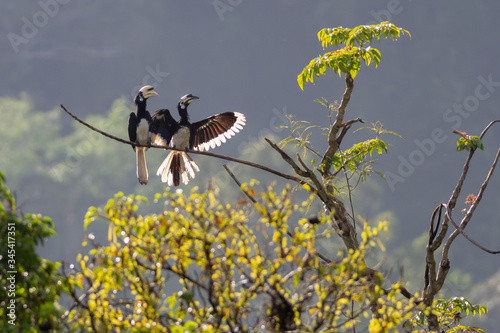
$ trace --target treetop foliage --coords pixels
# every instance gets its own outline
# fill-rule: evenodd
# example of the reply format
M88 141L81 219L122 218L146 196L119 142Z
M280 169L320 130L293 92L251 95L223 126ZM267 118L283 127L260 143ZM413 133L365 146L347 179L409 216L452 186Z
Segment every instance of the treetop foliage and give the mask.
M96 243L94 234L90 234L84 245L92 245L89 254L78 258L78 266L71 273L75 281L79 281L87 292L80 307L72 311L69 317L75 328L82 324L100 332L131 331L136 333L148 328L157 331L200 331L211 332L239 330L245 332L257 329L314 331L320 328L324 331L347 329L370 317L369 312L374 301L381 306L376 317L369 320L373 333L394 327L410 317L413 306L397 301L398 283L384 289L384 276L367 268L364 255L378 246L378 234L387 227L383 222L377 227L364 226L359 250L346 252L339 248L339 252L323 257L318 256L315 244L320 226L308 223L305 217L295 221L296 215L306 216L313 198L294 204L290 186L278 192L271 186L260 192L256 181L241 187L256 197L256 212L253 205L247 202L232 204L219 202L216 188L203 193L194 188L190 193L168 192L156 196L155 201L164 203L163 209L155 213L144 215L138 214L138 207L148 201L143 197L119 193L107 203L104 209L90 208L86 218L87 225L103 220L109 224L109 245ZM248 217L258 212L258 222L252 222ZM331 238L333 233L321 233L322 237Z
M373 25L361 25L354 28L326 28L319 31L317 36L323 48L345 44L345 46L332 52L328 52L323 55L313 59L310 62L297 77L297 81L302 91L305 83L314 81L314 76L324 75L329 67L340 75L347 72L353 78L355 78L360 68L360 63L362 59L368 67L373 62L376 68L381 60L381 54L379 50L371 46L372 41L375 37L376 40L391 38L393 41L404 35L412 36L407 30L400 28L389 22L383 22ZM365 47L368 43L370 46Z
M3 238L0 244L0 280L1 284L0 293L0 317L3 323L2 332L36 332L39 325L57 328L61 327L57 323L64 310L58 302L60 295L66 286L66 280L57 272L61 264L40 257L36 252L36 246L41 245L55 233L52 220L39 214L25 214L16 206L15 199L5 184L5 176L0 171L0 234ZM10 303L15 305L14 312L9 307ZM7 324L10 319L15 325ZM14 288L10 288L11 284Z

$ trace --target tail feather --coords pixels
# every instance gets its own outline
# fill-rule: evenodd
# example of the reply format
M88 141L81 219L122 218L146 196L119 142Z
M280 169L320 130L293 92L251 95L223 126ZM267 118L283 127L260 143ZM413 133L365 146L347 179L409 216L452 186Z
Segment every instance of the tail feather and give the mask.
M191 157L186 153L182 151L171 151L162 163L159 168L156 174L161 177L162 182L166 183L170 186L179 186L181 178L183 183L186 184L189 182L189 178L195 178L195 170L199 172L199 168Z
M148 173L145 155L145 149L140 147L136 147L136 171L138 180L141 185L146 185L148 181Z
M180 176L179 173L181 172L183 165L181 165L181 162L179 154L174 154L171 165L170 166L169 173L173 175L173 182L174 186L178 186L180 179L179 181Z

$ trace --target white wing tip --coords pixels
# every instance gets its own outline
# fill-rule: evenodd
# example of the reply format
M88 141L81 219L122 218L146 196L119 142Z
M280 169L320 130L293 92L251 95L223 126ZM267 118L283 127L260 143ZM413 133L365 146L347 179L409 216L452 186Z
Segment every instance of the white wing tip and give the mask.
M237 112L233 112L236 119L232 126L226 131L220 134L216 137L206 142L200 144L193 148L200 151L209 150L210 148L214 149L217 145L217 147L224 143L229 139L234 136L241 131L246 123L246 118L243 113Z

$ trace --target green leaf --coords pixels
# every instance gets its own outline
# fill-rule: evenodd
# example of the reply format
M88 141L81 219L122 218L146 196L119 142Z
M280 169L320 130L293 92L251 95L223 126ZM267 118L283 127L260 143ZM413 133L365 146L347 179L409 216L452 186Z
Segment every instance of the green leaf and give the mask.
M305 79L304 73L302 71L302 73L298 75L297 80L297 82L299 86L301 89L302 90L304 89Z
M362 59L368 67L373 62L377 68L381 60L381 55L380 51L371 47L364 48L364 44L371 44L375 37L378 41L382 38L390 38L393 40L403 35L407 35L411 37L408 31L398 27L388 22L381 22L383 23L372 25L361 25L351 29L347 28L326 28L319 31L317 35L320 42L323 48L330 46L338 46L345 43L345 47L329 52L310 61L310 62L297 77L297 83L303 91L305 83L314 81L314 76L324 75L329 67L340 76L349 72L352 78L355 78L360 68L360 63Z
M194 295L193 294L192 292L186 291L188 292L183 292L180 296L181 299L188 301L192 300Z
M368 52L375 63L376 68L377 67L381 60L381 54L379 50L378 49L372 48L370 47L368 51L366 52Z
M365 162L365 158L369 155L371 156L374 150L379 154L381 154L388 151L387 150L385 142L379 139L371 139L354 145L350 148L342 152L335 154L336 159L333 160L333 166L337 169L342 168L346 168L352 171L356 170L361 164Z
M355 59L353 59L350 63L349 68L349 72L350 76L354 79L356 76L360 68L360 64L359 60Z
M474 150L478 148L482 150L484 150L484 146L482 142L478 136L472 136L466 135L462 137L457 141L457 146L456 150L459 151L465 150L467 151Z

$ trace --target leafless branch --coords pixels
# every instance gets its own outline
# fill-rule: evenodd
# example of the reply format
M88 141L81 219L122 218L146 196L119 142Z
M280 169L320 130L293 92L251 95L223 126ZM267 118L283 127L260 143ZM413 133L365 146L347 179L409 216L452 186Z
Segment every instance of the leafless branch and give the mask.
M191 154L195 154L208 156L218 158L237 163L250 166L271 173L288 180L291 180L298 183L304 183L301 179L291 175L285 174L271 168L255 163L231 157L227 156L204 151L200 151L187 149L185 151ZM91 125L74 115L70 112L61 104L61 108L72 117L79 122L85 126L98 133L111 139L116 141L134 146L141 147L156 148L168 150L179 150L168 146L156 145L139 145L133 142L126 140L120 138L100 130Z
M477 247L486 252L492 254L500 254L500 250L496 251L490 250L480 244L472 239L463 229L465 226L462 224L464 221L461 222L459 227L456 222L455 223L451 216L451 212L447 211L446 213L449 220L456 229L450 237L449 241L454 234L459 235L457 234L462 234L466 239Z
M452 212L455 207L463 185L469 170L469 166L476 149L471 149L467 157L458 181L447 204L441 203L434 211L432 215L429 233L429 242L427 246L425 280L425 285L422 297L422 301L429 307L432 303L435 296L441 289L444 283L450 268L449 251L453 242L460 233L472 243L484 251L493 254L498 254L500 251L493 251L489 250L475 241L463 231L471 219L475 210L479 204L498 162L500 158L500 149L498 149L495 157L485 180L480 187L476 200L472 203L459 225L452 219ZM446 236L449 222L456 228L449 236L444 244L441 255L441 259L438 266L435 257L435 253L441 246ZM435 330L439 328L437 318L434 314L430 314L427 318L430 330ZM479 139L482 139L491 126L500 120L496 120L488 124L481 134ZM441 211L445 207L445 214L441 224Z
M489 123L485 128L480 135L480 139L484 138L483 137L486 133L495 123L500 122L500 119L496 120L495 120Z
M281 155L282 159L290 165L299 176L305 177L309 176L307 172L300 169L300 168L291 157L270 140L267 138L265 138L266 142L275 150Z
M358 118L342 123L341 128L341 133L338 135L336 140L340 146L342 139L354 123L359 122L364 123L364 122L359 116Z
M496 254L500 253L500 251L495 251L489 250L484 247L476 242L472 239L463 231L469 222L475 210L479 204L495 168L500 157L500 149L498 149L496 156L485 180L481 186L478 194L474 202L467 211L465 216L462 220L459 226L454 222L451 216L451 211L448 207L446 210L446 216L454 226L456 229L449 237L444 247L443 252L443 256L448 256L448 252L452 242L460 233L468 240L473 244L484 251L492 254Z

